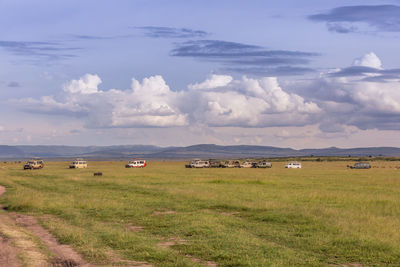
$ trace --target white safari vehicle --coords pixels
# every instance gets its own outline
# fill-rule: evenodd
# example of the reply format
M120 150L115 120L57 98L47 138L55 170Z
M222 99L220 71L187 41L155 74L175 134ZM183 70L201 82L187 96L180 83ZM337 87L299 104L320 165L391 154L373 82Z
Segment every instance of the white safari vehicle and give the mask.
M69 166L69 168L87 168L87 162L85 160L81 159L76 159L76 160L72 162Z
M210 162L207 160L199 160L195 162L193 166L193 168L209 168L210 166Z
M44 161L38 158L34 158L30 160L24 164L24 170L27 169L40 169L44 167Z
M194 168L194 166L196 163L197 162L201 160L199 159L194 159L190 161L188 165L187 163L185 166L187 168Z
M272 163L271 162L267 162L263 161L261 162L259 162L256 166L256 168L270 168L272 167Z
M253 167L253 163L252 162L246 161L247 162L243 162L240 166L242 168L252 168Z
M285 167L286 168L302 168L302 166L300 162L290 162L286 164Z
M133 161L129 161L129 163L124 166L127 168L141 168L146 167L146 161L144 160L131 160Z

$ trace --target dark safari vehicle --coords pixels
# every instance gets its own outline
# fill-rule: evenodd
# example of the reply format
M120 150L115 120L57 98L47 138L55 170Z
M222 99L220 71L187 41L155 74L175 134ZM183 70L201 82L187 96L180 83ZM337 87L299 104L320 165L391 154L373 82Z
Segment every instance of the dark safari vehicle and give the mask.
M224 166L221 161L213 159L211 159L209 160L210 164L210 167L213 168L220 168L224 167Z

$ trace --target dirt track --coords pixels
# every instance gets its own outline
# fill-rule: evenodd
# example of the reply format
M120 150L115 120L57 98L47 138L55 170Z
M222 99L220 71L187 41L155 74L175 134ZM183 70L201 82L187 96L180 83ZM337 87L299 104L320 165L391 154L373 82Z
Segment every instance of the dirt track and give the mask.
M67 245L61 245L50 232L42 227L34 217L15 213L8 213L0 207L0 266L7 266L11 267L24 266L63 266L67 267L78 266L89 266L80 255ZM0 185L0 196L5 193L5 188Z
M0 267L6 266L11 267L33 266L44 267L84 267L95 266L88 263L76 252L69 245L60 244L54 236L46 229L42 227L34 217L13 212L6 212L0 204ZM124 266L147 267L153 266L145 262L141 262L121 259L118 255L110 252L110 258L111 264L106 266ZM0 196L6 192L5 187L0 185Z

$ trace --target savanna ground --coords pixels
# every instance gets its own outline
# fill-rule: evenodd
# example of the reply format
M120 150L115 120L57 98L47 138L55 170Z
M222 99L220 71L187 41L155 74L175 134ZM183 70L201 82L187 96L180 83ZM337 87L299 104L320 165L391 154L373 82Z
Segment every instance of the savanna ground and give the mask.
M0 185L5 186L7 191L0 199L0 203L4 208L0 213L0 219L9 214L8 219L19 216L34 218L63 244L68 244L83 257L88 264L107 266L123 265L184 266L400 266L400 162L372 162L373 168L368 170L350 170L345 166L354 162L303 162L303 169L284 169L284 162L273 162L272 169L184 169L184 162L152 162L144 169L124 169L125 162L89 162L88 169L68 169L67 162L48 162L44 169L23 171L22 164L10 163L0 163ZM39 249L46 250L44 242L34 236L30 239ZM0 236L13 242L13 237L0 227ZM19 257L23 264L30 266L29 259ZM93 176L93 172L102 172L103 176ZM20 230L29 234L29 228ZM45 254L51 260L51 251Z

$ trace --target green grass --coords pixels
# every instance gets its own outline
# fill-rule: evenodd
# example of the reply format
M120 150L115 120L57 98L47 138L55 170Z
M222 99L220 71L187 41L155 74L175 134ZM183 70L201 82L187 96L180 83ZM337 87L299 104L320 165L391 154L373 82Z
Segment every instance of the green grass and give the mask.
M89 262L106 264L110 262L110 251L126 259L144 261L160 266L199 266L192 258L216 262L220 266L328 266L355 263L371 266L400 266L400 171L398 162L373 162L374 169L366 170L350 170L345 166L354 162L303 162L303 169L284 169L284 162L274 162L272 169L185 169L183 162L150 162L148 167L141 169L124 169L125 162L89 162L88 169L67 169L68 164L64 162L49 162L43 170L24 171L21 164L0 164L0 184L5 185L8 191L0 202L10 210L34 215L64 243L70 244L83 254ZM158 244L171 240L182 240L171 247L163 247ZM143 231L132 231L129 226L143 226ZM102 177L94 177L93 172L104 172Z

